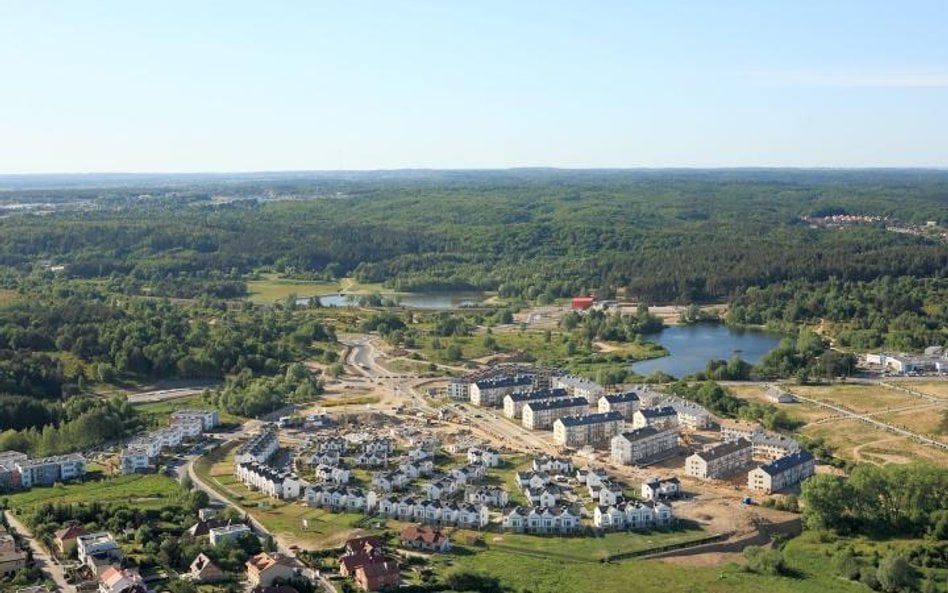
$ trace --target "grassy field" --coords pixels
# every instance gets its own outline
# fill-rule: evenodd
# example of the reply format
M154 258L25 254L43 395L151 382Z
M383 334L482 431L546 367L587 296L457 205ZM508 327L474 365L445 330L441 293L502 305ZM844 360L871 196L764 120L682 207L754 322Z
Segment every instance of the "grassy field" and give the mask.
M134 404L135 409L142 415L152 418L156 424L167 424L168 416L174 411L187 408L206 408L210 407L202 398L201 394L194 394L196 395L157 402ZM245 419L241 417L233 415L223 410L219 409L218 411L221 423L226 424L241 424Z
M92 479L81 483L76 482L50 487L37 487L28 491L4 496L10 508L18 510L27 510L45 503L61 503L120 502L136 508L157 508L180 502L185 493L181 487L175 480L160 474L118 476L113 478Z
M893 384L900 384L905 387L912 390L942 398L948 399L948 380L940 381L893 381Z
M278 274L274 273L262 274L262 279L247 282L249 296L249 300L259 303L270 303L283 300L292 295L299 297L319 296L338 293L344 290L350 293L358 293L381 292L383 289L381 284L364 284L351 279L344 279L338 282L310 281L283 278Z
M11 303L17 301L21 296L18 291L14 290L4 289L0 289L0 305Z
M784 553L793 576L762 576L745 572L733 564L720 567L686 566L651 560L630 560L594 564L566 560L571 556L588 555L598 545L605 545L606 549L631 548L637 545L648 547L647 540L672 542L677 532L650 534L613 534L604 538L605 544L595 539L553 538L531 538L527 549L519 553L504 545L487 543L486 549L462 548L458 554L438 557L441 571L470 571L497 576L502 584L513 591L539 593L626 593L630 591L660 591L670 593L756 593L762 591L781 593L866 592L867 588L837 578L833 573L824 546L810 544L807 540L789 542Z
M882 386L859 384L835 384L826 386L792 386L792 392L806 397L833 404L858 412L879 412L887 409L904 407L921 404L919 399L903 392Z

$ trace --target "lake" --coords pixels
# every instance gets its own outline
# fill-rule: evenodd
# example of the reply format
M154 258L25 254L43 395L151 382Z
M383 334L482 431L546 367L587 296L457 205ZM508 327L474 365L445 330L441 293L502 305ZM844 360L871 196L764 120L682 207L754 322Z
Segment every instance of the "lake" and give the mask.
M741 330L717 324L697 324L693 325L669 326L657 335L649 336L649 340L662 345L671 354L661 358L638 362L632 365L632 370L641 375L647 375L659 371L678 378L702 371L709 360L718 359L729 360L735 353L749 363L755 364L769 351L777 346L781 338L779 334L756 330Z
M398 300L402 306L420 309L454 309L469 306L476 306L482 304L487 297L485 293L469 292L432 292L430 293L384 293L380 295L384 298L389 298ZM322 306L333 307L352 305L357 303L359 295L335 294L319 296L319 301ZM296 302L301 305L309 304L310 298L299 298Z

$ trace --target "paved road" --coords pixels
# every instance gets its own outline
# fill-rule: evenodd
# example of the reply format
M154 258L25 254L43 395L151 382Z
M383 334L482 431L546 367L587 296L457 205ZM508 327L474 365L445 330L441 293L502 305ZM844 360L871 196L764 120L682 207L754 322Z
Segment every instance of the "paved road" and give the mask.
M5 511L6 518L10 526L21 536L27 540L32 550L34 562L35 566L44 572L56 584L56 590L65 593L74 591L73 587L66 582L65 576L61 565L54 562L44 548L33 536L27 527L15 517L11 511Z

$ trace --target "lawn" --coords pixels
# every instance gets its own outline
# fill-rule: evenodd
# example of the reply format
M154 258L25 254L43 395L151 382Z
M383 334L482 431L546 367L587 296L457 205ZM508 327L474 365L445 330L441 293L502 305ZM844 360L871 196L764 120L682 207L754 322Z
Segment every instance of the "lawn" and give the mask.
M57 504L101 502L100 503L120 502L136 508L151 509L181 502L184 492L178 482L173 479L160 474L137 474L109 478L91 479L84 482L74 482L52 487L37 487L28 491L5 496L9 507L18 511L27 510L45 503Z
M260 303L270 303L283 300L292 295L299 297L317 296L336 293L340 292L341 286L335 282L311 281L297 280L282 278L276 273L262 274L262 279L247 282L249 300Z
M834 455L845 459L878 463L905 463L918 459L929 460L941 464L948 464L948 452L915 442L906 437L899 436L882 430L854 419L841 419L830 422L805 426L800 432L813 437L821 436L834 451Z
M948 399L948 380L942 380L940 381L894 381L893 383L918 392L934 396Z
M141 414L152 419L155 424L167 424L168 418L171 413L177 410L189 408L209 408L213 407L203 400L201 394L155 402L133 404L136 410ZM218 409L221 424L241 424L245 419L231 414L224 410Z

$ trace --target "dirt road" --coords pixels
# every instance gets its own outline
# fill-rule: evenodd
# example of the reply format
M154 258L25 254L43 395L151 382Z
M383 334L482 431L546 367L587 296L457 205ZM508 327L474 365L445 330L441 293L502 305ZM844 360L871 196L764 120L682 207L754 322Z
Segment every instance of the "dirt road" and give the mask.
M32 551L35 566L45 573L55 584L58 591L65 593L74 591L74 588L66 582L65 576L61 565L53 561L53 560L43 547L33 536L29 529L13 515L12 511L5 511L5 516L10 526L29 543Z

